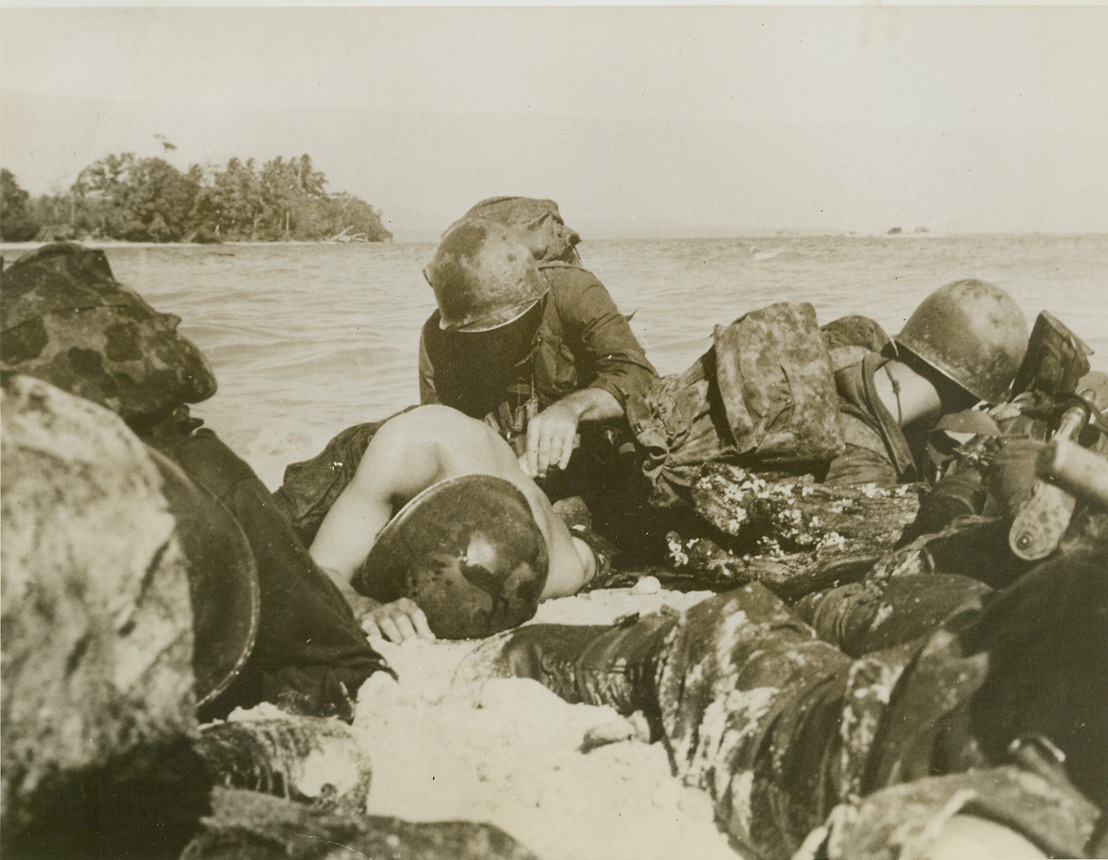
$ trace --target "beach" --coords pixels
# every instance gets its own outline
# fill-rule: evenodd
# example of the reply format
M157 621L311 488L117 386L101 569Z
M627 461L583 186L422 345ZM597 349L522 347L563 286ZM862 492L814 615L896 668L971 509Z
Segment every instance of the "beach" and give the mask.
M538 854L555 860L714 860L737 856L716 826L708 796L672 777L664 745L645 743L633 725L608 708L566 704L530 679L487 679L480 670L491 645L413 641L400 646L373 640L399 677L377 673L361 689L353 728L374 769L366 812L417 821L468 820L495 823ZM279 486L285 464L314 456L332 435L352 424L381 419L417 401L416 352L420 327L433 307L433 295L419 273L435 247L429 243L375 245L105 246L116 277L145 296L156 309L182 317L181 332L198 343L214 364L221 391L192 410L250 463L272 490ZM1048 308L1096 349L1092 366L1106 369L1108 330L1098 275L1108 269L1108 236L918 236L800 236L586 242L581 248L587 265L604 281L662 374L680 371L708 347L713 326L776 300L810 300L822 323L848 313L866 313L894 334L921 298L943 283L965 277L988 279L1013 293L1030 319ZM601 624L668 606L681 611L709 594L666 591L647 580L636 589L598 591L542 604L535 622ZM600 735L614 740L584 753L585 738ZM266 707L233 718L248 719L273 713Z

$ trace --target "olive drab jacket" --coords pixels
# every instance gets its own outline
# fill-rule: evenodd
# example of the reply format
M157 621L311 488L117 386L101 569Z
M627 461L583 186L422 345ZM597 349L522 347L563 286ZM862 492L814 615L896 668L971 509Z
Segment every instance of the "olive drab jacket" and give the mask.
M658 376L623 315L617 308L605 287L590 271L557 261L540 264L540 271L551 289L525 334L532 341L524 346L524 359L515 364L491 356L486 366L475 367L472 354L460 352L450 333L440 330L437 310L426 322L421 333L419 365L420 395L422 404L441 403L491 423L507 437L525 431L525 411L538 412L569 393L590 387L610 392L622 406L630 396L643 393Z

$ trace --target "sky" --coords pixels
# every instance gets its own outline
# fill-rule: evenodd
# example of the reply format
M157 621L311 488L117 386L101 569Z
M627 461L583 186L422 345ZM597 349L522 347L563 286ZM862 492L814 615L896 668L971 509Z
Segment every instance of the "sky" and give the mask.
M378 207L396 234L431 238L477 200L502 193L552 197L571 224L589 235L713 235L779 229L882 232L893 226L942 232L1108 232L1108 7L1092 6L653 6L262 8L24 8L0 7L0 161L32 194L64 189L90 161L116 151L164 157L178 167L309 153L334 190L354 193Z

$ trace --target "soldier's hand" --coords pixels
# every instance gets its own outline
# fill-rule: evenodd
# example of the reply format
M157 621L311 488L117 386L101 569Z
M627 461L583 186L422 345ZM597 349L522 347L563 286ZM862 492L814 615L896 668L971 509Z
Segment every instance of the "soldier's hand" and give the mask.
M408 598L401 598L390 603L380 604L360 615L360 624L367 636L378 636L392 642L399 643L412 638L421 638L433 641L436 637L430 628L423 612L414 601Z
M560 402L556 402L529 421L527 432L527 445L525 457L521 459L521 467L531 477L544 477L552 466L562 470L567 466L577 443L578 414L572 407Z

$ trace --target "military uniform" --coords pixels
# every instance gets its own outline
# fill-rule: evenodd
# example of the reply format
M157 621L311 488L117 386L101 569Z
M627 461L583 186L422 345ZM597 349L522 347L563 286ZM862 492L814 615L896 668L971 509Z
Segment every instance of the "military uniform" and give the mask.
M716 334L714 347L683 375L662 379L641 401L629 403L628 414L644 455L644 471L653 484L655 504L671 504L684 498L700 464L721 457L752 469L811 474L829 483L899 483L936 477L924 458L925 438L907 438L877 395L873 379L893 343L877 324L861 316L845 317L822 328L824 356L812 336L814 313L797 313L804 303L779 303L750 313ZM952 282L936 290L917 307L896 339L896 354L932 383L939 398L975 401L1003 402L1027 349L1027 326L1021 310L1009 295L989 283L970 279ZM825 408L837 400L839 410ZM834 373L833 383L822 377Z
M1086 543L1046 561L1008 588L994 593L969 580L956 609L928 634L905 640L924 620L910 594L888 603L904 619L870 617L853 631L901 625L900 636L885 634L884 648L852 658L826 640L759 583L703 601L679 617L656 615L614 628L532 626L512 633L499 659L504 673L538 678L568 700L611 705L626 713L642 709L665 742L678 776L710 793L719 820L738 845L757 857L791 856L826 822L849 823L865 811L887 831L894 826L925 833L923 825L959 810L988 815L989 803L975 798L998 786L1012 797L1005 823L1042 847L1077 857L1094 836L1108 793L1108 721L1104 698L1108 685L1108 577L1103 544ZM1041 749L1059 748L1066 765L1039 761L1030 775L1018 751L1025 738L1042 738ZM900 789L914 796L901 806L870 799L886 789L943 774L971 776ZM865 846L865 830L853 830L854 848L839 857L896 856L896 842ZM1049 807L1042 816L1033 813L1039 803Z
M506 436L525 433L525 412L529 405L533 415L570 393L589 387L609 392L624 408L629 397L643 393L658 376L623 316L600 281L589 271L566 263L552 262L538 266L550 291L523 337L521 360L506 361L507 367L499 368L488 362L477 362L457 347L459 336L440 329L440 313L436 310L424 325L421 336L419 370L421 402L446 404L478 419L486 419Z
M441 244L423 274L434 291L437 307L421 331L418 369L421 404L444 404L489 424L521 454L526 444L528 422L543 410L572 393L588 388L609 392L625 413L627 401L646 390L658 376L623 316L598 278L582 267L575 247L581 237L565 224L554 200L520 197L496 197L480 201L444 232ZM350 480L365 449L382 421L353 426L334 437L316 458L289 466L275 498L306 540L311 540L328 509ZM627 437L622 419L611 426L588 423L580 428L581 451L571 457L568 473L557 470L541 483L551 499L590 494L590 507L596 508L596 491L607 500L626 496L622 482L628 471L619 459L620 445Z
M419 379L422 404L442 403L491 425L508 441L525 442L527 420L564 396L585 387L608 391L622 405L651 386L657 375L628 324L599 280L585 268L551 261L538 266L550 292L515 325L478 335L482 342L474 344L472 335L442 331L437 309L424 324L420 342ZM352 477L365 450L383 421L357 424L338 433L316 457L289 465L275 497L281 510L309 544L327 511ZM619 442L627 437L625 428L582 426L582 450L572 459L568 474L552 474L543 486L552 498L608 491L611 496L621 495L627 470L619 460ZM463 348L459 338L471 340Z
M836 372L836 388L839 398L839 422L843 432L844 450L829 465L823 479L825 483L842 485L865 483L889 484L908 483L922 479L928 471L923 465L926 456L922 438L908 439L892 415L876 394L874 378L890 360L870 352L858 363Z
M651 503L662 508L684 500L703 463L725 458L755 470L812 474L831 483L898 482L915 480L913 457L903 433L873 392L873 375L885 362L877 353L890 341L878 324L860 316L845 317L818 329L813 307L806 303L778 303L743 316L730 325L716 330L713 347L684 372L663 378L642 395L631 398L627 412L642 459L642 472L651 485Z
M180 414L140 438L170 458L225 505L240 524L254 554L258 572L261 606L256 644L235 682L207 710L207 716L224 715L236 707L251 707L263 701L275 702L290 712L353 718L352 703L361 684L375 671L392 671L368 643L344 598L311 559L304 544L275 505L269 492L250 467L208 429L195 429L198 422Z

